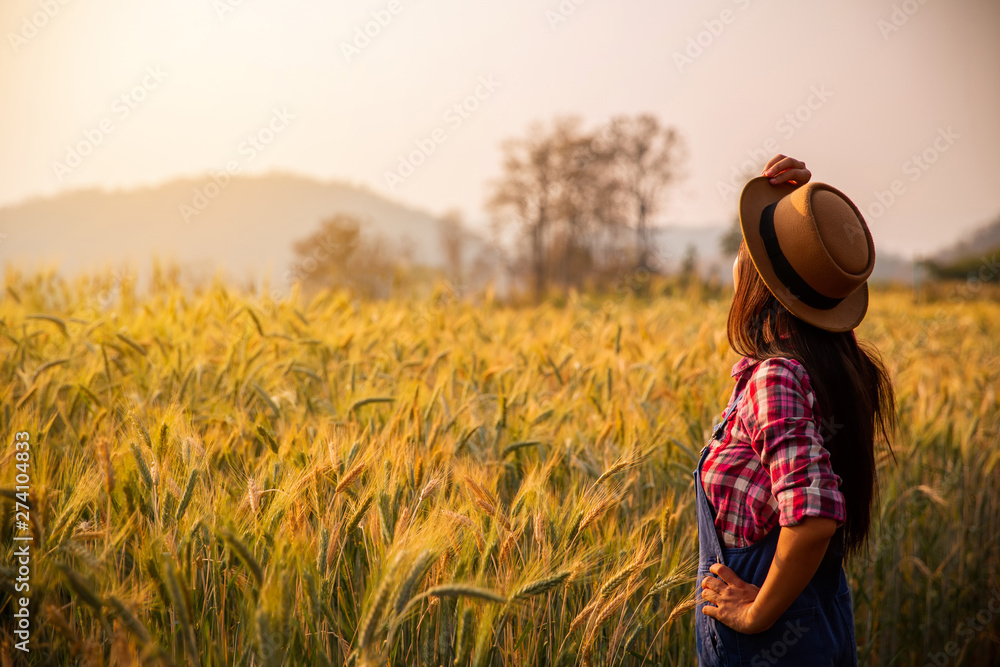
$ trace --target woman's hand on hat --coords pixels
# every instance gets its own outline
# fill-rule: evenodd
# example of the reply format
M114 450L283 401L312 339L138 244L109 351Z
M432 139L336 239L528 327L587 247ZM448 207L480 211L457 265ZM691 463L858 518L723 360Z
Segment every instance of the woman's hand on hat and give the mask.
M761 174L770 178L769 182L774 185L788 182L795 185L802 185L808 182L812 175L803 162L794 158L778 154L768 162Z

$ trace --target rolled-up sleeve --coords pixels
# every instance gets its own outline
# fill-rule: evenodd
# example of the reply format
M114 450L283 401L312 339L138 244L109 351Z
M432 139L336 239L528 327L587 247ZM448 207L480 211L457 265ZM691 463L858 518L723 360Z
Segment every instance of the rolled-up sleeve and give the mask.
M829 451L824 445L817 401L807 373L800 363L792 359L778 358L763 360L755 369L749 383L743 416L751 437L751 445L770 476L773 496L777 502L780 526L799 525L805 517L813 516L834 519L841 525L846 517L845 501L839 488L841 479L832 470Z

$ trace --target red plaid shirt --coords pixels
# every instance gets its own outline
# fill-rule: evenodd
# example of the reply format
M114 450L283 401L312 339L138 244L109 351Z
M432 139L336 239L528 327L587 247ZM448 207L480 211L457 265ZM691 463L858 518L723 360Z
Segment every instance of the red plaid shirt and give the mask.
M840 478L832 472L828 450L824 447L817 401L804 367L793 359L777 358L760 361L744 357L733 367L732 375L737 380L729 404L746 388L740 404L726 425L720 440L711 439L701 475L705 492L716 514L715 525L723 547L744 547L760 540L778 526L798 525L806 516L833 518L841 525L846 517L844 498L839 490Z

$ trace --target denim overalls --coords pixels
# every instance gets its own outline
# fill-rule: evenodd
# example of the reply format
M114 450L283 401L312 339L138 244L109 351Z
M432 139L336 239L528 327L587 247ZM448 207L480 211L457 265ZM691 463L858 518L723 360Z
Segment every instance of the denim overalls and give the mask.
M728 666L760 667L778 665L817 667L857 666L857 658L851 597L842 565L842 531L837 531L817 572L802 593L768 630L757 634L742 634L704 614L701 583L704 576L714 576L708 569L716 562L724 563L742 579L759 587L763 585L775 552L780 528L776 528L760 541L744 548L721 548L714 522L715 515L701 484L701 469L709 449L706 445L694 474L696 494L699 543L699 563L696 584L696 645L699 665L703 667ZM727 409L713 433L713 439L721 440L743 394L741 393Z

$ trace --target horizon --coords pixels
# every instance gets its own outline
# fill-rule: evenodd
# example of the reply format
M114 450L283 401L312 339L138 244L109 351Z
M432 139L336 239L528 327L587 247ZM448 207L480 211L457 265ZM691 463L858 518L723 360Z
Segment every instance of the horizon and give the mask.
M177 175L161 181L146 183L124 184L96 184L82 185L53 194L32 194L21 200L0 206L0 212L45 201L52 201L77 194L97 193L110 196L136 193L145 190L156 190L172 184L188 181L202 184L211 178L211 171L198 174ZM362 183L354 183L335 177L324 178L313 174L279 166L267 171L258 173L238 174L234 178L265 180L284 177L311 181L319 185L344 187L374 195L400 208L440 220L442 215L412 202L397 198ZM966 234L951 242L932 248L928 253L912 257L891 248L879 252L895 259L912 260L933 256L952 249L961 244L967 243L974 234L1000 221L1000 211L997 216L977 226L972 226ZM697 230L708 232L727 229L732 220L704 220L690 222L654 221L648 222L650 231ZM489 231L469 225L469 232L481 236ZM39 263L47 262L47 258L40 258Z

